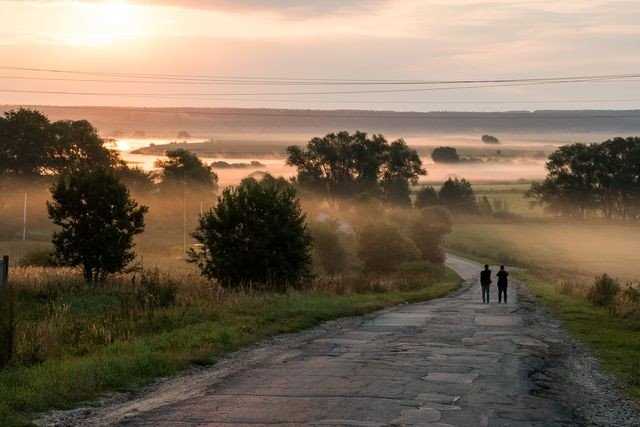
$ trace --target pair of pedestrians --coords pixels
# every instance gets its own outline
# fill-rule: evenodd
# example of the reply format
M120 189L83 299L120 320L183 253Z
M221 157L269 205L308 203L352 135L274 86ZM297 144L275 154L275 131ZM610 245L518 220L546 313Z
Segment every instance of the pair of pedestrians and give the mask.
M498 286L499 303L507 303L508 272L505 269L504 265L500 265L500 271L496 275L498 279L497 287ZM483 271L481 272L480 279L482 290L483 303L488 304L490 303L490 285L492 282L491 276L492 272L486 264Z

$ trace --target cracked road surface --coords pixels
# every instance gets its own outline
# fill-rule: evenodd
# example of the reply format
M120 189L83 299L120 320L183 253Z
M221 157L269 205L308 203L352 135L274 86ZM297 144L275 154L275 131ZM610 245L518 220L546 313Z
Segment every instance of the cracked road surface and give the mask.
M515 282L511 285L508 305L497 305L497 288L492 287L492 304L483 306L477 277L481 267L476 263L450 255L447 264L471 285L447 297L423 303L405 305L350 321L346 320L336 328L321 329L287 345L251 349L261 355L214 379L200 375L199 380L175 386L172 398L148 397L154 404L125 407L116 418L103 418L98 423L143 426L241 426L267 425L300 426L525 426L611 425L611 405L620 404L622 398L609 389L605 399L599 391L599 383L610 381L605 377L594 379L592 372L597 371L589 356L580 356L582 377L570 348L575 348L558 324L541 311ZM633 425L634 415L627 403L613 425Z

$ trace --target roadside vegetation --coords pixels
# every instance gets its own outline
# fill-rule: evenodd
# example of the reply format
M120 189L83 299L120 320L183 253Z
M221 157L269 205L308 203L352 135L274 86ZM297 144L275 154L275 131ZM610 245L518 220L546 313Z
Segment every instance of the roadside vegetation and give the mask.
M640 226L635 219L636 205L634 199L639 187L638 174L627 167L612 167L618 172L607 185L598 184L596 179L604 179L604 175L592 171L592 182L581 178L589 174L588 169L580 161L591 162L593 155L617 151L620 159L630 156L640 148L638 138L618 138L601 144L570 146L559 150L549 164L550 175L543 184L497 184L474 186L480 196L480 212L488 204L494 207L493 215L455 216L453 232L446 237L446 247L450 250L483 262L502 263L527 269L513 274L526 283L530 290L546 304L576 338L590 346L606 370L616 376L631 396L640 400L640 288L637 266L640 249ZM502 202L508 215L495 215L495 205ZM532 196L537 203L529 206L527 195ZM588 202L580 198L579 194L588 194L590 198ZM600 190L591 192L587 185L595 185ZM608 164L603 159L600 167ZM583 156L571 157L578 152Z
M0 119L0 136L6 139L0 158L7 160L0 172L0 183L20 190L0 199L0 215L13 220L0 223L1 248L12 250L11 287L14 311L0 311L3 337L14 338L10 349L2 355L3 367L0 371L0 421L7 426L27 424L37 412L68 408L110 392L131 390L194 365L210 365L221 355L274 334L297 331L330 319L367 313L393 304L425 300L445 295L458 286L458 277L444 267L443 240L451 230L451 216L442 206L413 206L410 189L425 172L418 155L401 140L390 143L381 135L339 133L313 139L305 149L290 147L290 163L298 167L298 178L292 182L266 175L259 180L251 178L218 193L216 173L196 155L184 149L171 150L153 174L125 166L116 153L108 150L89 122L50 122L37 111L18 110ZM14 231L20 228L23 190L27 187L37 207L29 218L29 241L18 243ZM25 147L14 142L29 142L37 156L25 157Z

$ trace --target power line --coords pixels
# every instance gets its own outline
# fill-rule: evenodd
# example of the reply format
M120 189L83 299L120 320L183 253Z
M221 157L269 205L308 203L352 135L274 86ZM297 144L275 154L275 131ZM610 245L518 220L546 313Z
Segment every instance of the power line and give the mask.
M336 85L340 84L351 85L430 85L445 84L449 85L458 84L546 82L557 81L593 80L602 80L636 78L640 77L638 73L591 75L565 76L523 78L491 79L430 80L380 79L347 79L325 78L304 78L233 76L214 76L169 74L103 72L45 68L37 68L6 66L0 66L0 69L6 70L80 75L103 76L125 78L183 81L241 83L274 83L286 85L310 84L323 85Z
M464 112L433 112L429 113L419 112L389 112L389 111L357 113L357 110L328 111L322 109L315 112L309 112L305 110L275 111L260 111L238 108L234 111L222 110L201 111L182 108L168 109L129 107L105 107L120 109L130 112L136 112L146 114L187 114L213 117L217 116L240 117L244 116L265 117L310 118L362 119L394 119L427 121L428 120L487 120L487 115L500 114L502 119L570 120L575 119L585 120L598 119L622 119L629 118L640 119L640 110L631 112L604 114L567 115L560 112L556 115L550 115L545 112L510 112L488 113L478 112L474 113Z
M594 83L620 81L612 79L599 80L579 79L577 80L549 81L522 83L496 84L457 86L453 86L405 89L359 90L321 91L291 92L227 92L205 93L138 93L116 92L84 92L80 91L46 90L29 90L0 88L0 92L13 93L55 95L103 96L155 98L177 99L184 98L192 99L206 97L233 96L296 96L319 95L336 95L347 94L351 95L362 94L387 93L405 93L439 91L443 91L467 89L475 89L522 86L534 86L556 84L579 83ZM640 80L624 80L632 82L640 82Z

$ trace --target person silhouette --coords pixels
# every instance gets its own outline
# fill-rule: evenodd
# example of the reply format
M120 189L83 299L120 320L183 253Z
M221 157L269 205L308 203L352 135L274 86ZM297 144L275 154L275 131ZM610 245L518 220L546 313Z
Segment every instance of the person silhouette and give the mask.
M484 270L481 271L480 278L481 285L482 289L482 293L483 303L490 304L490 285L492 281L491 278L491 271L488 265L484 265Z
M507 303L507 297L508 277L509 273L505 269L504 265L500 265L500 270L497 274L498 280L497 285L498 287L499 303L501 303L503 299L505 304Z

